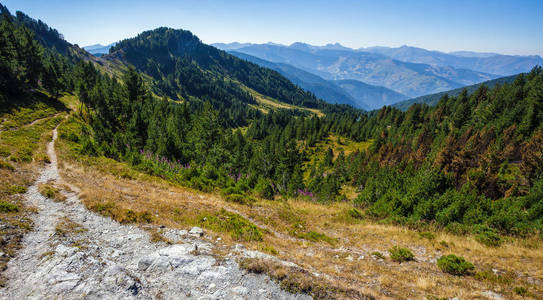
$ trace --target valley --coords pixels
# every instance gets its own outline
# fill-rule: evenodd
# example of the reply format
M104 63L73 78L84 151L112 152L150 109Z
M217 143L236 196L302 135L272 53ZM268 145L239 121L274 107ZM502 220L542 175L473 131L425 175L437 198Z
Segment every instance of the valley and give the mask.
M107 46L80 47L43 22L0 5L0 288L0 299L532 299L543 299L543 73L536 57L467 52L446 53L410 47L352 49L337 43L323 46L238 43L208 45L189 30L160 27L144 31Z

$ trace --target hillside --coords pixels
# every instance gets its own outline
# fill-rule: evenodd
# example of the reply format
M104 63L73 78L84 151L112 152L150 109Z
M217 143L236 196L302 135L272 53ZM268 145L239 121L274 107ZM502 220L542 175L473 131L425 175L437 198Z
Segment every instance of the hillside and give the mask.
M16 22L16 17L4 13L0 20L0 298L108 298L147 299L161 298L278 299L518 299L543 297L543 82L543 70L540 66L518 76L509 84L478 87L476 91L443 98L434 106L414 104L406 111L389 106L367 113L345 105L330 105L301 89L276 71L261 67L204 44L189 31L160 28L120 42L104 58L97 58L71 44L68 52L58 51L32 30L39 21ZM340 44L333 44L314 51L346 52Z
M472 70L440 65L433 65L400 61L382 54L358 51L340 46L319 47L298 43L288 46L264 44L254 44L238 48L234 50L276 63L286 63L329 80L354 79L368 84L385 87L407 96L414 97L456 88L496 78L497 76Z
M135 66L136 70L144 73L153 79L152 86L153 92L159 95L165 95L173 99L190 101L191 97L196 97L203 100L211 102L213 106L221 111L235 111L241 115L235 122L242 125L252 112L245 110L246 104L256 104L255 100L250 94L243 90L242 85L252 89L259 93L289 104L313 108L322 108L324 103L295 85L275 71L239 59L225 52L204 44L195 36L188 31L165 28L159 28L154 30L141 33L137 37L121 41L111 48L110 54L103 56L103 60L113 60L118 59L125 63Z
M363 99L369 104L372 109L378 109L386 105L390 105L399 102L407 97L403 95L383 87L370 85L356 80L336 80L332 83L334 83L350 94L353 98L358 99Z
M452 90L419 97L395 103L391 106L393 106L404 111L408 109L412 105L416 103L421 103L427 104L433 106L439 102L443 96L447 95L450 97L455 97L461 94L464 89L471 95L473 93L481 86L484 85L489 88L492 88L498 85L502 85L506 83L510 84L514 81L517 75L505 77L495 79L481 83Z
M235 56L259 65L265 67L272 69L280 73L294 83L304 89L313 93L318 97L330 103L347 104L362 109L368 110L370 108L364 100L374 100L370 98L354 98L339 87L331 82L311 73L310 73L287 64L269 62L250 55L234 51L229 51L229 53Z

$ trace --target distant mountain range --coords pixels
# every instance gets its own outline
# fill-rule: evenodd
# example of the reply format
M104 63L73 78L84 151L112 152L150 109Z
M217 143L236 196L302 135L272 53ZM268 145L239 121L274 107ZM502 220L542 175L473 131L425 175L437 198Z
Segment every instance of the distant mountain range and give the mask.
M483 84L489 88L492 88L498 85L509 84L513 82L519 74L499 78L477 84L464 87L452 90L418 97L411 99L398 102L391 106L395 107L405 111L412 105L416 103L422 103L427 104L431 106L436 105L443 96L447 95L450 97L455 97L459 95L465 88L470 95L477 90Z
M96 56L99 56L104 55L109 53L109 49L117 43L112 43L110 44L105 46L100 44L91 45L83 47L86 51Z
M419 63L442 66L449 66L459 69L467 69L479 72L488 73L498 75L511 75L529 71L536 65L543 65L543 59L538 55L527 56L520 56L504 55L493 53L480 53L465 51L446 53L419 48L406 46L402 46L397 48L381 47L374 47L358 49L360 51L382 54L394 59L406 62Z
M390 105L399 101L407 99L408 97L386 88L367 84L354 80L344 80L336 81L326 80L319 76L295 67L291 65L282 63L275 63L258 58L250 55L235 51L229 51L229 53L240 58L277 71L294 83L306 90L313 92L318 97L325 100L330 103L348 104L354 107L366 110L376 109L386 105Z
M364 103L371 108L375 108L411 98L448 91L498 78L531 70L535 65L543 65L543 59L538 56L518 56L462 51L447 53L405 46L395 48L385 47L375 47L352 49L338 43L316 46L303 43L294 43L289 46L271 43L263 44L237 43L223 44L211 44L218 48L232 52L239 57L244 54L266 61L276 70L282 69L281 73L302 87L309 90L327 101L334 103L350 103L354 99L362 109ZM377 94L366 91L366 97L361 97L360 88L357 93L352 90L354 84L339 86L337 80L355 80L369 85L368 87L384 87L387 93ZM300 78L294 79L295 75L289 74L288 69L295 73L304 71L320 77L327 82L309 84ZM351 97L340 99L336 98L346 94ZM342 90L329 86L330 82ZM397 92L394 97L387 91ZM350 87L350 91L345 90L344 87ZM355 85L361 88L361 83Z
M247 54L276 63L285 63L322 77L328 80L337 80L352 79L373 85L382 86L409 97L415 97L456 88L496 78L500 76L466 69L460 69L448 66L406 62L394 59L383 54L371 52L366 52L350 49L337 44L322 46L316 46L300 43L295 43L289 46L265 44L255 44L242 46L235 51Z

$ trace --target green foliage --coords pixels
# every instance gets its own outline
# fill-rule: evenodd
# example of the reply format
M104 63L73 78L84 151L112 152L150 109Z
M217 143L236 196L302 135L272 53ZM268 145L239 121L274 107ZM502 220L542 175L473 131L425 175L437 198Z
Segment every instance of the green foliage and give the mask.
M22 194L26 192L27 190L28 189L24 186L13 185L9 185L7 190L10 195L18 194Z
M237 189L224 195L227 200L246 203L249 195L272 199L275 195L300 196L311 201L331 202L345 199L341 187L349 185L359 193L353 204L365 209L365 215L377 219L419 228L429 223L458 234L473 233L480 242L493 246L501 244L501 234L525 236L543 232L543 112L543 70L539 67L519 76L510 84L498 85L491 90L483 85L471 92L463 92L455 97L443 97L435 107L416 104L404 112L389 106L367 114L342 106L325 104L275 72L244 61L204 44L190 32L165 28L145 32L136 37L122 41L112 49L129 67L118 80L106 75L91 62L85 62L70 53L78 52L53 29L20 13L16 17L3 13L0 22L0 97L2 112L20 106L19 102L6 99L21 99L22 91L45 89L54 98L66 91L75 93L82 103L77 120L71 119L61 137L77 155L101 156L130 162L138 169L171 181L206 191ZM16 162L32 161L42 130L20 127L30 119L21 109L18 117L4 123L5 128L20 128L1 131L3 143L0 156ZM263 114L255 108L255 92L290 104L321 109L327 115L319 117L295 110L280 109ZM328 147L315 150L317 144L330 136L337 136L346 146L348 141L371 143L371 147L351 150ZM44 109L43 114L48 116L60 109ZM48 128L60 121L55 119L42 128ZM10 164L1 159L1 168L9 168ZM353 210L351 218L360 218Z
M496 247L500 246L503 242L503 238L493 229L485 226L478 226L475 230L476 234L475 239L480 243L485 245L489 247Z
M528 289L524 287L520 286L518 286L513 289L513 291L514 293L520 296L528 296Z
M337 241L336 239L326 236L325 234L312 231L310 231L298 235L299 238L302 238L311 241L315 242L322 241L334 246Z
M453 254L443 256L438 259L437 262L438 267L444 272L455 275L460 276L466 275L470 273L474 269L474 265L466 260L462 257L459 257Z
M266 199L273 199L274 192L272 187L269 182L265 178L261 177L260 176L257 183L255 186L255 190L258 196L263 198Z
M370 253L372 254L371 255L380 259L385 259L385 257L381 252L375 251Z
M4 201L0 201L0 212L6 212L4 213L11 212L18 212L19 210L18 206L9 202Z
M11 164L8 162L1 160L0 161L0 169L6 169L11 171L15 170L15 167Z
M388 250L390 255L390 258L395 261L401 263L407 261L415 260L414 259L414 255L409 249L400 247L398 246L394 246Z
M437 237L436 236L434 233L430 232L419 232L419 236L422 238L424 238L429 240L433 240Z
M363 214L358 210L356 208L352 208L347 211L349 212L347 212L350 217L354 219L360 220L364 218Z
M234 240L245 241L262 241L263 235L260 229L252 223L239 215L234 213L228 212L223 209L215 214L208 214L200 216L198 223L201 226L217 232L224 232L229 233Z

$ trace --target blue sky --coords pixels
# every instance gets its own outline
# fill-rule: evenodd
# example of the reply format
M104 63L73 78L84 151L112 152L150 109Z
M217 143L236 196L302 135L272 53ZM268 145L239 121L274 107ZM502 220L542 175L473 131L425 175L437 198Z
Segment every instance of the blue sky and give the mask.
M243 42L264 43L269 41L286 44L298 41L319 45L336 42L355 48L371 46L396 46L407 45L442 51L468 50L509 54L534 54L543 55L543 0L513 0L509 1L495 0L432 0L328 1L314 0L310 1L278 0L271 1L227 0L167 0L159 1L125 0L116 1L112 0L0 0L13 13L20 10L35 18L40 19L61 32L68 41L83 46L98 43L105 44L136 35L141 31L163 26L186 29L191 31L207 43L236 41Z

